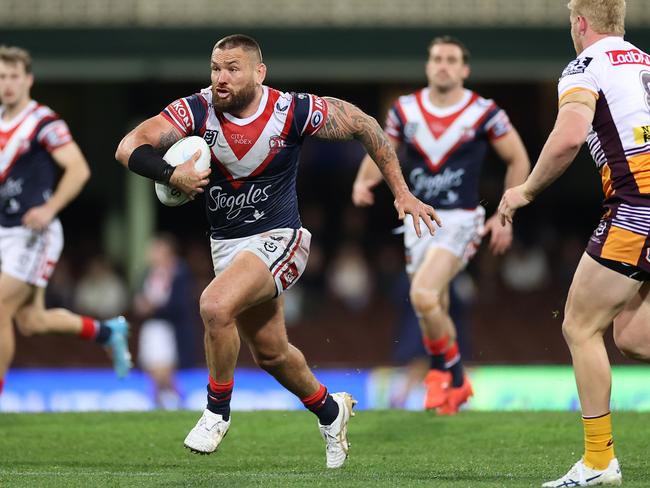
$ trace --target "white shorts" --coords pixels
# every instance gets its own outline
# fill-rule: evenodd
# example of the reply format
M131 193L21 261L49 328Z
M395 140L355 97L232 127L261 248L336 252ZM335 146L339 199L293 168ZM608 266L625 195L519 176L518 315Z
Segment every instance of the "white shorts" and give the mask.
M172 324L165 320L157 319L151 319L145 321L142 325L139 335L138 352L138 361L141 367L146 370L159 368L161 367L174 368L177 363L177 348L175 332Z
M10 227L0 227L0 267L2 272L24 282L40 287L45 289L63 249L63 230L59 220L55 219L42 231L35 231L22 226Z
M275 282L277 296L292 286L304 272L309 254L311 234L307 229L303 228L298 229L282 228L243 238L211 240L212 259L216 276L226 269L238 253L245 250L251 252L257 256L266 264L272 275Z
M431 236L426 226L421 221L422 236L418 238L413 227L411 215L407 215L404 221L405 230L404 235L404 240L406 259L406 272L413 275L422 263L429 248L435 247L444 248L462 260L463 266L475 255L481 241L481 233L484 227L485 215L485 209L480 206L473 210L457 209L436 211L442 222L443 227L436 227L435 235Z

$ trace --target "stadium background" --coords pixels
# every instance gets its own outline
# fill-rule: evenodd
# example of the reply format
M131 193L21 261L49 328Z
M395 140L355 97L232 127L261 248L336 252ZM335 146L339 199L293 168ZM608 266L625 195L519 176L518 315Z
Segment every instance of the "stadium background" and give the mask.
M466 85L504 108L521 134L533 163L556 116L556 84L559 73L575 55L570 39L565 1L550 0L369 0L365 1L241 0L237 3L203 0L57 0L0 0L0 43L28 48L34 57L35 99L54 108L67 122L90 163L93 177L78 199L62 213L67 245L48 294L50 304L75 306L75 296L96 259L103 256L132 292L142 271L146 238L158 229L176 234L197 278L197 295L212 275L201 202L170 210L157 203L150 182L129 174L112 158L119 139L136 123L158 112L173 99L193 93L209 83L209 54L216 39L240 31L259 39L269 71L266 83L282 90L302 91L345 98L381 120L394 97L423 86L427 43L436 35L451 34L464 41L472 53L472 73ZM390 233L398 225L386 187L378 191L378 203L368 211L351 208L351 184L363 152L357 143L330 144L312 140L305 145L299 179L299 197L304 224L315 235L309 267L298 288L290 293L289 336L316 369L344 367L342 374L359 379L359 388L374 388L375 406L384 405L383 388L389 388L396 372L381 368L399 365L420 345L408 307L400 237ZM527 365L569 365L569 355L560 331L563 304L575 265L600 214L600 181L588 154L584 149L567 173L532 206L517 215L514 247L504 259L491 256L485 246L465 274L455 282L463 353L477 376L488 375L479 391L497 391L504 382L521 381L522 395L532 380L547 381L549 403L560 383L567 393L553 408L576 408L574 388L569 368L527 369ZM62 385L73 375L77 386L84 376L120 390L103 372L67 368L107 368L109 363L99 348L61 337L20 337L6 392L18 395L0 402L0 409L80 409L79 402L27 401L34 375L52 374L49 384ZM639 2L628 2L627 38L640 46L650 46L650 12ZM490 213L500 198L504 166L492 156L484 166L481 195ZM650 394L630 391L624 407L650 409ZM608 337L613 364L627 365ZM623 368L616 373L631 378L630 374L648 375L647 370ZM147 390L146 380L135 374L132 387ZM243 347L239 365L252 366L251 358ZM200 339L195 350L197 368L203 365ZM204 372L189 371L189 377L204 384ZM517 365L506 369L482 368L496 365ZM201 324L187 324L201 336ZM530 398L508 404L527 406ZM137 323L131 349L136 352Z

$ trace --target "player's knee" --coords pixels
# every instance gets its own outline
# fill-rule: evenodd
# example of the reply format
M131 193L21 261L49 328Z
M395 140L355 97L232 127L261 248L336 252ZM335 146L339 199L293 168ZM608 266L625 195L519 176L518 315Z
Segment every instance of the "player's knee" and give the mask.
M284 364L287 360L288 356L286 352L276 351L270 352L266 352L254 351L254 359L257 365L262 369L268 372L272 372L276 369Z
M204 293L201 297L200 302L200 313L206 329L211 329L223 327L232 322L234 318L227 304L215 297Z
M436 290L422 289L414 289L412 288L410 292L410 299L415 312L420 316L433 312L439 312L444 310L443 306L444 306L442 293Z
M16 324L19 331L22 335L29 336L41 333L44 329L44 319L38 311L28 307L20 310L16 313L15 318Z

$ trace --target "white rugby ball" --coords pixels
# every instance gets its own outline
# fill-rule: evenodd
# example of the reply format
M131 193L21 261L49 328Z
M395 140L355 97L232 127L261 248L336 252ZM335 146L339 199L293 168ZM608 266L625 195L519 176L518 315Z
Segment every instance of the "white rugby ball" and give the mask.
M178 141L168 149L163 158L168 164L175 167L187 161L197 150L201 151L199 158L195 163L195 168L200 171L206 170L210 168L211 156L211 150L203 138L196 136L189 136ZM167 206L179 206L189 201L189 197L184 193L178 189L160 182L155 182L155 192L160 202Z

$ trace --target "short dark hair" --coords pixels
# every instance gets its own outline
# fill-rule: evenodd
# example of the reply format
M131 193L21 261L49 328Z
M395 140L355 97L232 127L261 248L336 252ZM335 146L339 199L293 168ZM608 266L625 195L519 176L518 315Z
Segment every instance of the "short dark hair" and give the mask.
M220 39L215 45L213 49L231 49L239 47L247 51L254 51L258 58L258 62L263 63L261 49L258 42L251 37L244 34L233 34Z
M433 46L441 44L450 44L458 46L461 49L463 61L464 64L469 64L470 58L470 53L466 46L458 39L452 36L448 35L442 35L434 38L429 45L428 50L430 51Z
M27 50L13 46L0 45L0 60L6 63L15 64L22 63L26 73L31 73L32 69L32 59L30 54Z

